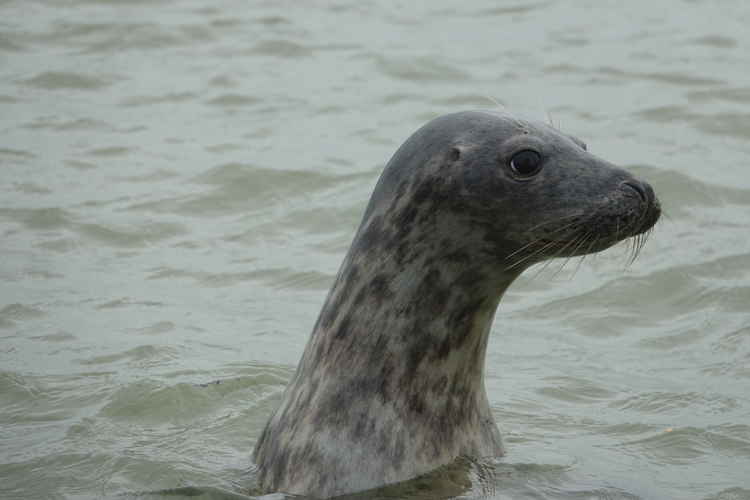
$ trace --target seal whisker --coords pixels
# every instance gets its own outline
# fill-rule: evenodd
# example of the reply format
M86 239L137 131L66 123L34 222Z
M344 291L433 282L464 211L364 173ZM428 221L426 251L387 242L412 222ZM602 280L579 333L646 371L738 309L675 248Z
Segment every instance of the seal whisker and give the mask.
M632 265L633 261L633 256L635 252L636 245L636 241L638 237L637 235L628 239L628 253L626 261L626 270Z
M543 238L539 238L533 242L535 243L547 241L543 246L524 256L505 268L505 270L509 270L527 261L532 258L541 254L546 250L555 246L561 243L561 242L554 240L548 241Z
M564 256L562 252L569 246L573 243L577 241L577 238L573 238L566 243L562 248L558 249L552 257L548 259L538 272L532 277L532 280L536 279L540 274L545 271L555 257L560 257ZM560 269L553 274L552 278L554 278L562 269L570 257L563 262L563 263Z
M646 244L651 234L652 230L652 228L641 234L640 244L637 250L634 260L639 256Z
M530 247L542 241L547 241L547 237L563 231L569 228L579 221L575 220L562 226L547 234L527 243L520 248L512 252L505 257L506 260L511 258ZM559 222L572 217L578 217L578 214L568 215L554 220L535 225L534 227L540 227L555 222ZM546 245L541 251L548 248ZM537 249L534 253L538 253ZM551 243L555 243L553 240Z
M574 248L572 254L576 254L581 246L581 245L585 244L590 237L594 236L592 232L587 232L583 238L582 238L580 243ZM589 245L587 251L582 254L580 260L571 276L571 279L576 275L582 264L589 252L591 245Z
M570 253L567 257L563 262L559 269L552 275L553 280L563 269L575 254L580 246L587 238L588 232L587 232L577 238L570 241L573 242L577 242ZM566 245L560 252L561 253L570 245Z
M633 262L636 262L635 261L639 255L643 245L645 241L645 233L640 233L637 237L635 249L633 257Z
M543 262L545 263L534 273L534 274L530 279L530 281L534 281L538 277L546 270L553 261L555 259L551 258L550 258Z
M542 222L533 226L527 230L526 229L526 233L531 233L540 228L548 225L557 224L565 220L572 218L579 217L582 213L575 213L571 214L547 221ZM570 225L557 228L555 230L552 234L559 231L563 230ZM575 223L577 221L573 221L571 224Z
M540 242L540 241L544 241L547 239L544 237L540 237L524 245L518 249L512 252L507 256L506 255L506 260L513 257L519 253ZM577 221L574 220L568 224L562 226L544 236L549 236L565 230L576 224ZM540 227L543 225L548 224L552 222L558 222L567 219L571 217L577 217L577 215L570 216L566 216L556 220L540 224L534 227Z
M506 109L504 105L492 97L487 95L483 95L482 97L483 97L491 102L497 107L501 110L504 111Z
M571 275L571 279L577 274L586 258L589 254L586 252L582 254L580 259L574 270L573 274ZM590 249L591 245L589 245Z
M631 238L631 243L632 243L630 255L627 265L627 269L634 263L640 251L642 243L643 237L643 233L640 233Z
M593 235L594 237L584 253L583 254L581 259L573 275L577 274L578 271L583 263L583 262L588 255L591 255L591 250L599 240L599 236Z

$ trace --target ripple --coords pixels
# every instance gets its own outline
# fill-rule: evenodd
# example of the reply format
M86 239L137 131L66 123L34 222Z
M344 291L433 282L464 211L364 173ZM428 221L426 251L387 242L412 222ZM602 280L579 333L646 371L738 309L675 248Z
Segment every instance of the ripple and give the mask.
M142 345L126 351L118 353L97 356L90 358L77 360L82 365L104 365L116 363L123 361L141 368L148 366L157 366L161 363L178 358L178 352L175 348L168 346Z
M663 204L669 211L671 217L679 216L694 219L693 211L695 207L725 207L727 203L750 206L750 189L712 184L689 176L676 170L644 169L636 167L631 169L637 171L649 179L658 189L659 197Z
M485 96L474 94L459 94L456 95L434 99L431 102L441 106L447 106L459 108L462 107L478 108L485 107L496 108L498 104L504 105L503 101L492 98L492 96Z
M552 4L551 2L523 3L520 2L513 5L498 7L494 7L481 10L476 14L480 16L503 16L523 14L546 7Z
M103 130L115 130L110 125L102 121L83 118L68 120L54 116L52 117L38 117L32 122L24 126L24 128L35 129L47 129L59 131L72 131Z
M25 50L25 47L7 38L8 37L4 33L0 33L0 51L9 52L21 52Z
M679 415L683 414L679 409L705 407L709 413L726 413L738 408L738 403L734 399L717 395L706 395L694 392L681 393L661 392L648 392L629 397L610 403L610 407L624 410L654 414L668 414L674 412Z
M716 100L739 103L745 104L750 103L750 87L739 87L735 88L721 88L689 92L687 97L692 100L703 102Z
M596 69L596 73L612 76L622 80L628 79L635 80L648 80L673 85L686 87L712 85L725 84L725 80L704 77L678 72L627 72L617 68L605 66Z
M0 156L7 156L21 158L30 159L37 157L32 153L27 151L7 148L0 148Z
M615 394L589 380L571 377L546 377L544 382L553 382L555 385L536 389L536 392L544 396L553 398L562 401L574 403L594 403L602 400L611 398Z
M8 405L20 402L22 403L31 398L41 398L46 392L34 377L25 377L17 373L5 371L0 371L0 393L3 394L4 401L4 405ZM7 407L2 409L7 410Z
M704 114L695 112L681 106L660 106L639 111L634 114L638 117L655 123L671 123L675 122L688 123L700 131L715 135L734 137L745 139L750 138L750 114L737 112L719 112L711 114Z
M144 327L132 330L137 333L147 335L158 335L169 332L175 330L176 325L170 321L160 321Z
M35 340L39 340L47 342L55 342L53 343L61 342L65 342L77 340L76 336L66 332L57 332L59 333L30 337Z
M100 304L95 307L97 309L109 309L126 308L134 306L159 307L166 305L164 302L154 301L139 301L126 297L117 299L113 300Z
M676 465L684 465L692 463L697 459L703 456L719 453L728 456L747 456L750 452L750 440L727 435L722 432L714 432L693 427L683 427L685 428L668 429L662 432L644 439L626 442L619 445L629 448L637 448L642 453L661 464L666 463Z
M149 223L137 224L125 227L111 224L98 224L92 223L76 224L73 229L81 235L104 244L120 248L134 248L148 246L160 241L188 233L187 229L180 223L154 222Z
M135 149L133 148L122 146L111 146L107 147L96 148L86 152L87 156L104 157L113 157L124 156L135 151Z
M14 189L18 192L29 194L49 194L53 192L50 189L32 182L24 182L22 183L14 183Z
M105 33L106 37L89 41L85 46L86 53L106 53L113 52L120 53L127 50L157 50L188 45L193 43L190 37L184 34L170 32L158 24L145 24L125 23L111 26L110 30Z
M131 107L150 106L155 104L170 103L178 103L188 101L197 97L194 93L188 92L171 92L166 94L154 95L146 95L127 97L120 102L121 106Z
M21 224L30 229L44 230L55 229L70 227L72 224L72 218L69 212L59 207L46 207L42 208L22 209L0 208L0 216Z
M204 192L131 205L127 210L160 212L206 216L218 216L235 213L245 214L255 209L264 209L278 200L288 200L290 196L308 197L314 191L329 189L348 180L349 176L338 176L309 171L269 169L243 163L229 163L220 165L192 179L192 182L215 187Z
M262 100L253 96L237 94L224 94L207 101L208 104L213 106L226 107L251 106L262 102Z
M24 84L35 87L48 90L72 89L81 90L98 90L108 87L113 83L112 79L106 79L78 73L59 71L49 71L41 73L34 77L23 81Z
M269 16L265 16L254 19L254 21L260 24L267 26L292 25L292 22L288 19L279 15L273 15Z
M229 272L215 273L163 267L151 270L150 275L145 279L154 280L188 278L197 282L204 287L217 288L230 286L249 281L258 281L278 289L288 289L297 290L302 289L323 291L328 289L333 279L332 275L315 271L299 271L288 268L277 268L236 272Z
M737 47L737 41L733 38L721 35L708 35L700 37L691 39L693 43L710 47L715 48L728 49Z
M708 496L703 500L750 500L750 489L738 487L731 488L725 489L713 495Z
M313 55L313 51L309 48L294 42L283 40L268 40L257 43L250 49L250 53L255 54L291 59L305 58Z
M376 56L375 59L377 70L386 75L397 79L416 82L454 82L465 81L469 79L470 75L464 71L444 62L439 62L432 58L426 57L397 58L395 57L387 58L382 56Z
M170 385L148 380L142 380L123 387L113 393L98 413L100 417L146 421L164 425L184 424L214 413L227 411L225 398L241 401L254 401L264 392L267 385L279 386L278 378L269 373L261 372L255 374L223 379L201 384L182 382Z

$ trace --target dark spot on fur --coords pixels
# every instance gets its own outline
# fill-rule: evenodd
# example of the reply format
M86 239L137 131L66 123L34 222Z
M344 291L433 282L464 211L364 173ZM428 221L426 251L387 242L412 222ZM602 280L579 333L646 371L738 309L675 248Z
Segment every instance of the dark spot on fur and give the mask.
M433 343L432 339L427 332L421 331L421 329L416 331L412 331L411 335L414 336L410 341L407 353L404 375L401 383L402 387L409 386L415 375L422 361L429 351Z
M387 345L387 336L383 335L379 335L372 346L369 354L371 358L375 361L380 361L385 356Z
M428 322L439 316L447 303L450 296L450 289L442 284L441 279L441 273L437 266L430 268L422 278L411 301L404 310L405 314L411 317L418 317L425 316L424 323Z
M271 484L275 484L279 482L284 475L287 468L289 453L289 448L285 447L279 450L274 450L274 455L271 461L271 466L269 471L271 476Z
M343 339L343 338L347 337L350 332L350 325L351 321L350 314L347 314L339 323L334 335L334 339L339 340Z
M412 196L412 200L415 204L420 205L424 203L428 200L432 198L435 192L435 188L434 183L431 179L424 179L417 187L414 192Z
M450 335L446 335L438 347L436 354L438 360L443 360L448 357L452 349L452 343Z
M383 364L378 377L375 378L379 380L377 387L377 392L383 402L388 402L392 399L391 388L391 381L393 377L394 367L394 362L390 359L382 360Z
M470 258L469 254L465 251L459 250L455 250L444 255L445 259L453 263L459 263L464 264L469 262Z
M380 214L371 219L368 225L360 235L357 241L358 248L359 248L367 252L374 252L384 244L386 237L383 218Z
M393 437L390 433L390 426L384 426L379 429L378 434L378 441L377 450L380 455L385 455Z
M385 300L392 296L392 292L389 286L389 282L388 275L384 273L380 273L374 277L369 286L371 295L374 301L379 305Z
M399 434L396 438L396 444L391 457L392 462L395 467L399 467L402 463L404 459L405 451L405 444L406 438L403 434L403 432L399 432Z
M455 311L451 313L448 319L448 325L454 330L459 329L463 326L466 326L466 322L470 320L475 313L482 307L483 300L477 300L466 303Z
M346 273L339 277L332 290L329 299L325 305L318 320L320 325L325 329L329 329L335 320L344 303L350 296L352 292L352 288L358 283L359 273L359 267L355 264L351 264Z
M352 399L357 394L353 394L350 386L345 388L327 392L322 398L319 398L319 402L313 410L313 422L316 427L323 427L327 426L338 427L346 422L348 415L347 408L351 405Z
M412 393L407 403L409 411L416 414L416 415L421 416L425 413L425 408L424 395L417 393Z
M402 198L406 191L408 185L408 181L404 181L400 182L396 190L394 198L394 203L392 204L396 205L401 198Z
M446 388L447 384L447 375L443 375L434 380L430 388L433 393L438 397L442 395Z
M402 235L407 233L411 228L414 221L419 210L418 207L413 204L409 204L397 213L392 222L396 225L400 232L403 230L403 234Z
M460 154L461 154L459 149L455 147L452 147L448 155L448 159L451 161L456 161L460 158Z
M352 433L352 437L360 441L366 437L366 432L371 418L366 415L360 415L356 422Z

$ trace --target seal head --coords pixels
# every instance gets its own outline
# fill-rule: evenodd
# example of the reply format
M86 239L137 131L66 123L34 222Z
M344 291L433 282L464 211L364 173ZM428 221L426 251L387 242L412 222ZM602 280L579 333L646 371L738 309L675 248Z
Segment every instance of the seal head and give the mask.
M373 488L415 477L461 457L495 457L504 452L486 395L483 374L487 339L499 300L512 281L528 266L553 257L567 257L600 251L622 240L648 231L660 216L660 207L651 187L625 171L589 153L582 142L542 123L524 121L499 112L473 111L440 116L414 133L395 153L377 183L358 230L320 314L296 372L254 448L260 486L263 490L327 497Z

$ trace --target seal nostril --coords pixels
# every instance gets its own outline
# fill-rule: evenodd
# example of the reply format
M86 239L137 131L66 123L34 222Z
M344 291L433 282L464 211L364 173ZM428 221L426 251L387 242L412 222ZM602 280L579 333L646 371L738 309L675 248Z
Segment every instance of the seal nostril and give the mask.
M642 201L648 202L648 197L645 190L643 186L638 183L630 181L626 181L621 184L634 190L638 194Z

